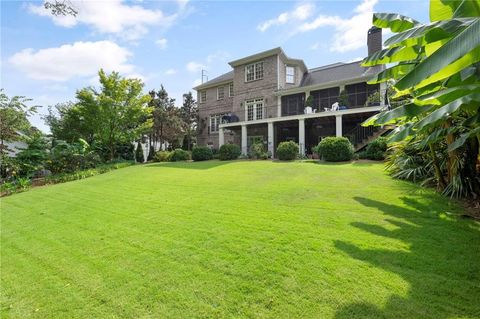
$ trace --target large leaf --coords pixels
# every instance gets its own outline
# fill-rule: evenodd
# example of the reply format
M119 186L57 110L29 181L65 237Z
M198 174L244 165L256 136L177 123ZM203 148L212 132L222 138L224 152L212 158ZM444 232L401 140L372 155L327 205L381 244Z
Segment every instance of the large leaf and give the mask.
M467 85L463 86L460 86L441 90L431 93L415 97L414 103L418 105L444 105L453 101L461 97L471 93L477 92L479 89L479 85Z
M416 63L406 63L400 62L400 63L390 68L388 68L382 71L375 75L372 79L368 81L368 84L376 84L380 83L385 82L391 79L398 79L404 76L408 73L415 67Z
M461 107L467 106L471 106L478 109L480 101L480 93L471 93L473 94L466 95L451 102L445 105L434 111L415 124L415 129L420 130L424 128L425 126L433 124L442 119L449 117L453 113L457 112Z
M464 145L467 140L471 137L475 136L476 135L480 135L480 127L478 127L474 129L461 135L461 136L448 146L448 150L451 151L452 151Z
M421 48L417 46L410 47L394 47L381 50L374 53L363 60L362 66L374 66L380 64L386 64L395 62L399 62L415 60L418 58L421 52Z
M470 25L475 19L473 18L467 18L463 19L456 19L434 22L427 25L420 25L403 32L394 35L385 41L384 45L388 47L402 45L406 46L417 45L423 45L443 39L452 37L456 33Z
M433 21L445 20L454 18L471 17L476 17L480 16L480 2L477 0L430 0L430 20Z
M391 110L379 113L375 116L368 119L361 124L364 126L393 124L402 119L411 119L420 114L428 111L431 107L423 106L419 106L412 103L408 104L402 105Z
M480 52L476 49L480 47L480 19L477 20L451 40L436 51L424 60L411 72L397 82L396 87L399 91L405 90L423 82L423 86L446 77L439 71L445 71L442 69L447 69L447 73L452 74L460 71L466 67L466 63L474 63L480 60ZM436 79L428 79L438 72ZM454 67L450 69L447 67L454 63ZM471 54L469 57L465 58L470 52ZM455 63L458 59L461 63Z
M390 28L394 32L399 32L407 30L421 23L409 17L404 16L399 14L389 13L373 13L373 25L374 25L380 28Z
M389 142L393 143L402 141L414 135L413 127L413 123L406 123L405 125L395 128L388 136Z

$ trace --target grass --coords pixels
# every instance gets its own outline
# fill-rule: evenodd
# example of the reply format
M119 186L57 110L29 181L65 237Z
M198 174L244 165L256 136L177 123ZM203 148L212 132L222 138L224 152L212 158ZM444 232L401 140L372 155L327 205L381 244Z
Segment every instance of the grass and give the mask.
M287 163L265 161L209 162L195 163L169 163L134 166L82 180L35 189L1 199L1 318L199 318L232 317L271 318L480 318L480 223L456 218L459 208L433 192L408 183L392 179L383 173L382 164L318 164L301 162Z

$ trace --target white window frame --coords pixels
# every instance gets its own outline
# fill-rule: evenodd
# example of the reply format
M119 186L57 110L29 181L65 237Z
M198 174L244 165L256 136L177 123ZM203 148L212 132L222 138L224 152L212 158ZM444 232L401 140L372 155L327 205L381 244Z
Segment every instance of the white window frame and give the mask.
M264 78L264 66L263 68L264 62L262 61L258 61L260 62L257 62L246 65L244 70L245 72L245 82L249 82L257 80L260 80ZM253 72L248 72L248 68L252 68L251 71ZM248 78L248 75L252 75L251 79ZM256 74L260 72L261 71L261 76ZM258 69L260 69L261 66L261 70Z
M224 86L220 86L218 87L217 88L217 100L223 100L225 97L225 88ZM221 97L220 94L220 88L221 90Z
M229 84L229 97L233 97L234 96L234 92L233 89L234 91L234 86L233 82Z
M222 118L225 114L226 113L223 113L219 114L213 114L209 116L209 120L208 124L209 128L209 133L218 133L219 129L219 125L222 124Z
M206 90L202 90L201 92L200 90L200 103L205 103L207 98Z
M290 84L294 84L295 82L295 67L293 66L287 65L286 64L285 69L286 74L285 72L286 78L285 76L286 83ZM292 70L292 74L289 74L289 69ZM292 80L289 80L290 79Z
M255 99L245 100L245 120L247 121L260 120L265 118L265 110L264 99L262 98L259 98Z

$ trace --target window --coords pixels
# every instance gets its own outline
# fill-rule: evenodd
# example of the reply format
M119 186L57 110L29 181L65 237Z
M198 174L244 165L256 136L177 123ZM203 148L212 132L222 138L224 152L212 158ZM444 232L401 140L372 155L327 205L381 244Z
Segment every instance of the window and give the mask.
M233 86L233 82L229 84L229 97L235 96L234 95L234 90L233 92L234 87Z
M217 100L221 100L224 99L224 86L221 86L217 88Z
M214 133L218 132L219 128L219 125L222 124L222 119L225 114L216 114L210 116L209 129L209 133Z
M245 81L248 82L250 81L263 79L263 62L258 62L246 66L245 69Z
M246 106L246 117L248 121L264 119L264 103L263 99L251 99L253 100L248 100L245 102Z
M358 83L344 86L348 96L348 101L349 107L364 107L368 96L373 93L379 90L379 84L372 85L362 82L363 83Z
M295 83L295 68L291 66L286 66L286 83L291 83L291 84Z
M204 91L201 91L200 94L200 103L205 103L206 101L206 93L208 92Z
M282 116L294 115L303 114L304 112L305 94L303 93L299 93L297 94L290 95L284 96L282 96L281 100Z
M338 101L338 97L340 92L340 88L338 87L334 87L332 88L324 89L316 91L313 91L310 93L313 97L313 108L322 111L326 108L331 108L334 103Z

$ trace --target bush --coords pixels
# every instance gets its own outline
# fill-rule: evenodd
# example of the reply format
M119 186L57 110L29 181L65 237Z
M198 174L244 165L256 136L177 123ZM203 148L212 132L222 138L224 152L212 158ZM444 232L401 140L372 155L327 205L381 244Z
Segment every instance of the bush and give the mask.
M361 158L369 159L374 160L384 160L386 156L387 147L387 138L383 137L380 137L368 144L365 151L360 154Z
M266 152L265 151L263 143L256 143L251 146L249 154L249 158L258 159L268 159L268 153Z
M172 152L166 151L159 151L155 153L154 160L156 162L166 162L170 161L170 158L172 154Z
M183 161L190 160L191 156L190 157L190 152L186 151L182 149L175 149L172 153L170 157L170 161L174 162L179 161Z
M155 151L153 145L149 144L149 150L147 158L147 162L148 160L149 162L153 160L155 153Z
M277 148L277 153L276 151L277 157L281 160L292 160L296 159L299 153L299 145L292 141L287 141L285 142L281 142Z
M204 146L197 146L199 147L194 147L192 151L192 159L195 161L200 161L209 160L213 158L213 154L212 150L208 147Z
M219 152L219 159L222 160L233 160L237 159L240 155L241 151L239 146L235 144L225 144L220 147Z
M336 162L341 161L350 161L353 157L354 151L353 146L347 138L343 137L327 137L321 140L321 141L315 149L315 150L319 155L320 158L326 161Z
M145 161L143 149L142 144L139 142L138 141L135 154L135 158L137 163L144 163Z
M58 173L73 172L79 170L92 168L98 165L101 160L97 153L92 150L86 141L79 139L79 141L75 143L68 143L64 141L57 140L55 145L51 150L49 154L49 158L46 164L46 168L55 174Z

